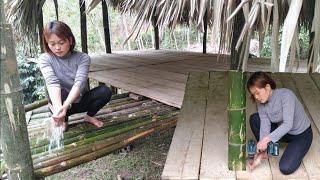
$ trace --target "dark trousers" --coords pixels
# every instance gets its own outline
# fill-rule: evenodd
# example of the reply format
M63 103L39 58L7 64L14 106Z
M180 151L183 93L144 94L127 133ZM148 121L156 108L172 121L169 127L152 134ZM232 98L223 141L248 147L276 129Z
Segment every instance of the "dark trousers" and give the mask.
M105 85L101 85L101 86L96 87L85 93L81 99L78 103L73 103L71 109L67 110L66 121L68 121L68 116L78 113L87 112L88 116L92 117L105 105L110 101L112 94L111 90L106 86ZM68 96L68 92L62 89L61 92L61 97L62 103L66 100Z
M311 126L308 128L303 132L297 135L293 135L287 134L280 139L280 142L284 142L288 143L282 156L279 163L279 168L282 173L286 175L293 173L296 169L298 169L301 163L303 158L308 151L311 145L313 137L312 130ZM250 116L250 123L251 129L257 141L259 141L260 123L260 118L258 113L255 113ZM273 123L271 125L271 132L275 130L278 126L277 124Z

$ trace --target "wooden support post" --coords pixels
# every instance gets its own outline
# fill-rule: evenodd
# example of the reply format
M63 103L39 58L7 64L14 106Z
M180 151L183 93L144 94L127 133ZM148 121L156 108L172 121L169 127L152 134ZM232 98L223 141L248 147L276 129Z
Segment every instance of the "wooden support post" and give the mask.
M203 22L204 20L204 26L203 41L203 54L206 54L206 50L207 38L207 12L206 10L204 17Z
M108 12L108 8L105 0L102 0L102 7L103 21L104 33L105 37L105 41L106 53L112 53L111 49L110 34L109 27Z
M315 33L314 35L314 32L311 31L311 28L309 31L309 44L308 59L308 64L310 64L310 67L309 65L307 71L309 74L313 72L313 62L314 58L311 58L313 45L312 41L313 41Z
M3 1L0 2L1 10L0 15L1 19L0 26L1 47L0 62L0 72L1 76L0 87L0 105L1 109L0 128L1 146L7 171L7 179L23 179L30 180L35 179L31 155L26 123L25 114L23 103L23 94L18 72L17 65L14 42L13 39L12 29L10 25L5 23L3 18Z
M228 166L229 170L245 170L246 168L246 108L246 92L245 88L246 78L245 73L233 70L230 70L228 74L229 101L228 102L228 122L229 126L228 131Z
M56 20L59 20L58 5L58 0L53 0L55 6Z
M103 21L104 31L105 41L106 53L112 53L111 47L110 34L109 25L108 12L108 8L107 4L105 0L102 0L102 7ZM110 86L110 88L113 94L117 94L117 88L113 86ZM99 85L101 85L100 83L99 81Z
M154 30L155 44L155 50L159 50L160 43L159 36L159 31L157 23L157 17L158 16L154 15L153 24Z
M85 1L83 0L79 0L80 8L80 16L81 32L81 44L82 52L88 53L87 38L87 23L85 11Z
M81 44L82 52L88 53L87 38L87 23L85 11L85 0L79 0L80 10L80 17L81 33ZM88 89L90 89L90 82L88 77L87 82Z

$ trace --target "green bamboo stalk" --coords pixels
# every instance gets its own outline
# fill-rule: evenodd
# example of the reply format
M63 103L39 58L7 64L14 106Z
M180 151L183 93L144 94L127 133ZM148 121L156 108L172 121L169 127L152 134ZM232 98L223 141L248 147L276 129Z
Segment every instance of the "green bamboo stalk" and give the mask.
M153 108L157 106L162 107L166 105L161 105L157 103L151 103L144 106L139 106L114 112L108 114L104 114L96 116L94 116L107 124L114 121L123 116L130 116L130 114L132 114L141 113L143 110L144 112L151 108ZM37 126L33 126L33 128L28 129L29 135L29 137L33 137L37 136L38 132L43 133L46 128L47 128L47 124L45 124L41 123L41 124ZM68 131L68 132L72 132L73 129L77 129L77 126L73 126L74 124L78 124L79 123L84 122L84 119L80 119L82 120L71 122L73 123L69 123L70 127ZM94 128L94 126L87 124L88 125L84 125L84 127L89 127ZM49 120L51 119L46 119Z
M104 126L101 128L97 129L96 127L92 125L82 126L81 129L77 128L70 129L69 131L65 132L64 137L64 139L68 139L77 136L81 134L99 130L104 129L103 127L108 127L114 125L130 121L138 118L141 117L152 114L160 114L169 111L174 110L174 108L166 106L163 107L165 108L161 108L163 105L162 106L152 107L149 109L144 110L136 112L135 111L135 116L128 117L128 114L119 116L113 116L111 120L107 121L104 121ZM33 148L45 145L49 143L49 139L37 140L40 138L30 138L30 142L31 148Z
M131 122L129 122L113 126L107 126L106 128L95 130L97 131L92 131L85 133L80 133L75 136L72 136L62 140L63 144L66 145L79 141L83 139L90 139L91 137L95 137L118 129L124 126L126 126L133 125L142 121L148 121L153 116L148 115L137 118L135 119ZM32 154L34 154L45 151L49 148L48 147L49 141L45 141L41 143L43 144L39 144L39 146L31 147ZM162 118L162 116L166 116L166 114L164 115L159 115L159 118Z
M110 102L105 106L108 107L108 105L114 105L118 103L122 103L126 101L130 101L129 100L133 101L132 98L128 97L129 93L125 93L121 94L117 94L112 96ZM42 107L44 108L36 109L32 110L33 114L37 114L41 113L50 112L49 108L47 107Z
M131 122L121 124L103 129L102 131L89 133L87 134L83 134L73 138L71 138L67 140L63 140L64 145L64 149L70 149L74 147L75 146L79 147L78 146L89 143L95 141L104 139L113 136L123 133L138 127L148 124L153 121L154 121L153 117L147 116L135 120ZM32 149L33 158L37 158L45 155L48 154L47 149L48 151L48 146L43 146ZM177 116L178 112L176 111L164 115L160 115L156 117L156 120L160 120Z
M48 176L52 174L57 173L86 162L102 157L116 150L126 146L141 138L145 137L155 132L164 130L175 126L177 122L169 122L169 123L161 125L152 129L147 130L127 139L124 140L116 144L107 147L79 157L71 159L55 165L40 169L36 170L35 171L36 176L39 177L43 177Z
M246 150L245 146L246 140L246 93L245 89L246 77L244 73L238 71L230 70L228 73L229 78L228 82L229 88L228 114L228 122L229 126L228 131L228 166L229 170L245 170L246 166L245 161Z
M145 126L140 127L125 133L112 137L102 140L93 142L89 144L78 147L75 148L68 151L64 151L60 153L56 153L50 156L42 157L40 160L42 161L33 161L34 163L34 169L38 169L54 165L70 159L76 158L77 157L83 155L99 150L123 140L135 136L135 135L152 128L165 124L169 122L176 123L177 118L176 117L174 118L166 119L159 121L153 122Z
M11 26L1 21L0 26L1 47L0 50L0 98L0 131L1 145L7 169L7 175L8 179L23 179L30 180L35 178L34 176L31 156L27 131L25 114L23 102L23 94L18 72L16 59L15 48ZM3 0L0 3L1 15L1 20L4 15L3 12Z
M48 100L46 99L42 99L44 100L40 100L24 106L25 110L25 112L31 111L35 109L43 106L47 104L48 104Z
M135 102L131 103L113 107L109 108L105 108L99 111L94 117L106 119L104 118L109 117L110 117L114 115L123 113L128 111L128 114L131 110L132 112L136 109L143 109L153 105L159 104L161 103L155 103L150 100L145 100L147 101L143 101ZM36 131L46 128L46 124L42 124L42 122L50 119L51 118L46 118L44 119L40 119L36 121L29 123L28 130L28 131L31 135L33 131ZM82 122L84 121L83 118L85 114L86 113L81 113L69 117L69 124L78 123L80 123L76 120L81 120ZM147 104L143 107L140 106L144 104ZM104 116L99 116L101 115L106 115Z

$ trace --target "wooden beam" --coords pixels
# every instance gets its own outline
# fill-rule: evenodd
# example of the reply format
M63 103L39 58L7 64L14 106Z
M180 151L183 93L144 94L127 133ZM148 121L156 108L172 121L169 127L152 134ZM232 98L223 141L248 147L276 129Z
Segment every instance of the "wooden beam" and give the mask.
M103 21L104 33L105 37L105 41L106 53L112 53L111 49L110 36L109 24L108 15L108 8L105 0L102 0L102 7Z
M85 1L83 0L79 0L80 10L80 16L81 32L81 44L82 52L88 53L87 38L87 23L85 11Z
M207 12L206 10L204 17L203 22L204 20L204 26L203 41L203 54L206 54L206 49L207 35Z

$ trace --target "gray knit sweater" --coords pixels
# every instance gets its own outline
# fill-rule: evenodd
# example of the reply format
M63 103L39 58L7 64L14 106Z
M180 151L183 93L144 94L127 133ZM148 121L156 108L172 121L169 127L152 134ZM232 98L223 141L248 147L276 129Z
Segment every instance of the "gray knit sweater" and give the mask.
M276 142L280 139L286 134L296 135L301 133L305 131L310 125L310 121L302 105L295 95L291 90L284 88L274 89L271 95L266 103L262 104L258 102L258 112L261 120L260 133L260 139L268 135L272 142ZM271 133L270 133L271 123L276 123L280 126Z
M89 55L77 51L73 51L62 57L53 56L47 53L41 54L39 58L39 63L40 69L44 77L47 87L59 87L69 92L73 86L79 86L81 94L75 101L75 103L79 102L84 93L88 90L87 87L87 79L89 71L89 67L91 62Z

